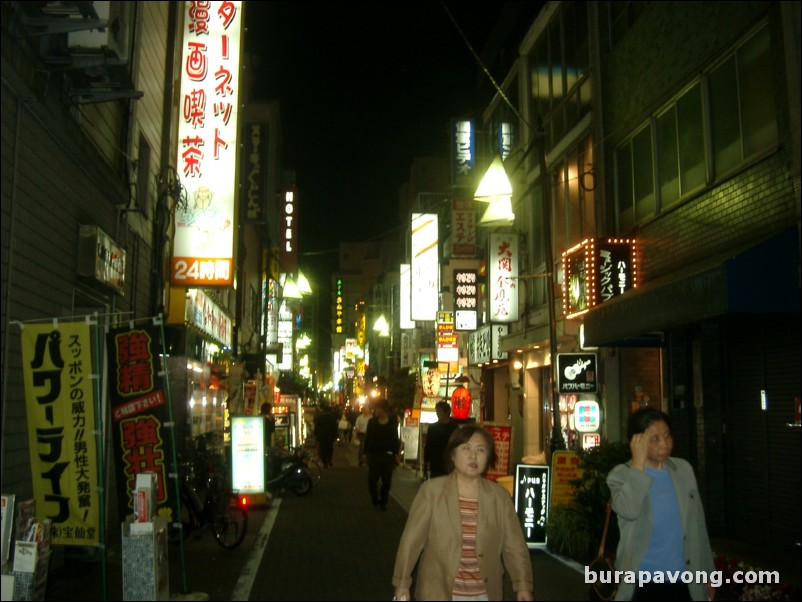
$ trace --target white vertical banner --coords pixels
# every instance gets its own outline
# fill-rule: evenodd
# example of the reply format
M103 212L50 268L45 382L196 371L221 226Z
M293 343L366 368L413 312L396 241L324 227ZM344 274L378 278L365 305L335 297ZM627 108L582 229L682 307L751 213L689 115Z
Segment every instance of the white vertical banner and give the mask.
M239 105L242 2L184 2L183 29L181 36L182 57L180 75L178 142L175 157L179 180L188 193L186 203L176 208L174 246L171 267L171 283L175 286L231 286L233 282L235 215L238 111Z
M415 329L415 323L411 318L411 268L410 264L400 264L400 312L399 316L400 324L400 329Z
M411 227L411 298L415 298L415 303L411 303L411 319L415 321L435 321L439 305L439 241L438 218L437 214L423 214L413 213Z
M489 305L490 321L494 323L508 323L517 321L519 317L518 288L518 238L516 233L499 233L491 235L488 249L489 291Z

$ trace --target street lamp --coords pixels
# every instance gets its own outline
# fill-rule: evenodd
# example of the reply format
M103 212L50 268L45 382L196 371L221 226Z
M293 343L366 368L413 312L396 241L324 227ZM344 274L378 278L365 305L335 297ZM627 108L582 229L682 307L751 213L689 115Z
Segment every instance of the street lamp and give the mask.
M509 223L514 221L515 215L512 210L512 187L500 156L495 156L474 194L474 200L485 203L489 205L479 222L481 224Z
M374 324L373 330L377 332L378 336L385 337L389 337L389 326L387 320L383 314L379 316L379 317Z
M549 277L547 285L547 295L549 318L549 333L551 377L551 393L550 398L553 414L553 423L551 446L552 451L566 448L560 426L559 403L557 388L557 345L555 304L553 280L550 273L554 264L551 233L551 217L549 209L550 199L545 161L545 151L543 145L543 134L540 130L535 136L540 145L538 156L540 163L540 177L542 188L542 204L545 257ZM475 201L491 203L479 223L508 223L514 221L511 202L513 190L500 156L495 156L474 194Z

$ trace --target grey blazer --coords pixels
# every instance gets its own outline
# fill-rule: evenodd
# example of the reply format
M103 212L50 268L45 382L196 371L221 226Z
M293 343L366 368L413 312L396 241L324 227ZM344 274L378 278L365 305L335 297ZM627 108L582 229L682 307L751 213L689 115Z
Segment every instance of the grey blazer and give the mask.
M423 483L411 506L406 525L398 547L392 582L395 587L411 588L413 568L418 564L418 569L414 597L418 600L451 600L454 581L460 562L462 539L458 489L455 472L450 475L434 478ZM510 575L514 590L534 591L531 559L513 503L508 492L492 481L480 479L476 551L489 600L503 599L503 576L505 567Z
M608 474L607 483L611 491L613 509L616 513L621 536L616 555L615 570L637 571L652 539L651 507L649 491L653 479L646 473L631 467L631 462L617 466ZM715 570L714 560L707 532L704 512L693 470L689 463L683 459L670 457L666 463L677 498L682 528L686 562L685 570L711 572ZM706 583L689 583L690 596L694 600L708 600ZM630 600L637 584L620 583L615 600Z

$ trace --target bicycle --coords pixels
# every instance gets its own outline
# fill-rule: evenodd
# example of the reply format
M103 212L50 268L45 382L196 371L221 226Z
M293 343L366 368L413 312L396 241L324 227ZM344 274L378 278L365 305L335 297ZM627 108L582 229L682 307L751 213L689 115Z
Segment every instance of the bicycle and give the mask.
M225 549L233 549L239 546L246 536L248 523L248 513L244 500L235 492L230 491L225 484L223 475L214 469L213 465L209 463L209 470L203 490L195 486L201 480L197 479L193 462L186 461L181 463L179 472L181 504L181 520L174 525L185 540L191 532L199 533L203 529L211 527L217 543Z

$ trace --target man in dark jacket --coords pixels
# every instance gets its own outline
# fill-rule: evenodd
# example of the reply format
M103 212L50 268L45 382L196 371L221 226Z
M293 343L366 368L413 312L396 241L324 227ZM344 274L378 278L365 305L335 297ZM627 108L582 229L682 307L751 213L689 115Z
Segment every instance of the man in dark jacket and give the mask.
M322 410L318 417L315 425L314 434L319 446L319 454L324 467L331 467L332 465L334 443L337 437L337 417L331 409L327 407Z
M431 478L446 474L444 455L451 434L458 428L458 424L451 419L451 409L450 404L444 401L439 401L435 407L438 421L429 425L426 436L424 451L424 461L428 468L428 474Z

